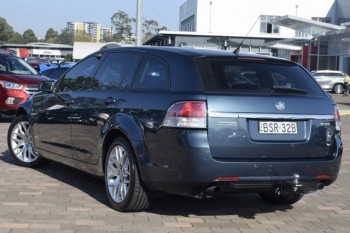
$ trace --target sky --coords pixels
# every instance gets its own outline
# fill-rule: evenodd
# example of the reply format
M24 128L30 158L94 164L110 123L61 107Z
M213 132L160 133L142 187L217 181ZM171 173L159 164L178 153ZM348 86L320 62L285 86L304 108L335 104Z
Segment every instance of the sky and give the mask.
M136 12L137 0L0 0L0 17L4 18L11 27L17 32L21 34L28 29L32 29L37 38L44 38L48 29L52 28L60 33L67 25L67 22L94 22L98 23L103 27L111 28L111 17L120 10L125 12L131 17L136 18ZM142 17L150 20L152 19L157 21L160 27L164 26L171 30L178 30L179 20L179 7L187 0L142 0Z

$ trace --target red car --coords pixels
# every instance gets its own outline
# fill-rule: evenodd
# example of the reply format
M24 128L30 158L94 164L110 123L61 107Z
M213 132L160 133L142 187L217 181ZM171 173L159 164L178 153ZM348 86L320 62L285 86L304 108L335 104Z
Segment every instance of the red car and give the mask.
M51 62L50 60L46 58L34 57L29 57L24 60L30 65L37 71L39 72L42 71L41 68L42 66L46 68L51 66Z
M14 55L2 52L0 52L0 118L14 116L18 107L26 100L32 95L38 92L38 87L40 82L44 80L48 80L46 77L39 75L37 71L24 61L18 57Z

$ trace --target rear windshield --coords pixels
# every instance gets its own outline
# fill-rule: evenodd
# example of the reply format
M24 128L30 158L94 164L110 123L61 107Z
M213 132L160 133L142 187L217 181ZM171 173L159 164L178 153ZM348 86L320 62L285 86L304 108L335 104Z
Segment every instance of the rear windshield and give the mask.
M205 91L210 92L228 92L251 93L265 93L288 94L300 94L323 95L321 88L317 85L315 80L303 69L296 64L287 62L271 61L260 59L229 59L207 58L202 58L197 61L204 85Z

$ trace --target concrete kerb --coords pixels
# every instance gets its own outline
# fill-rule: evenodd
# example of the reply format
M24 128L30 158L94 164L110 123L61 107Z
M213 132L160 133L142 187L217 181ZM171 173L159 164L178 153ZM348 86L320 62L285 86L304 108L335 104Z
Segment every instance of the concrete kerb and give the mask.
M340 108L339 112L340 116L350 116L350 110L341 110Z

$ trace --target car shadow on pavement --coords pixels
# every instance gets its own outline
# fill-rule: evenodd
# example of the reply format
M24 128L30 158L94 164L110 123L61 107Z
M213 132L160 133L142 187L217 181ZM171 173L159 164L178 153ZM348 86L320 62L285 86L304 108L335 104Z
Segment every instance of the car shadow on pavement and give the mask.
M96 200L105 205L109 207L108 201L105 195L104 190L104 184L102 179L94 176L75 169L65 165L51 161L48 163L41 167L37 168L32 168L36 171L40 172L45 175L78 189L87 194ZM7 149L6 151L0 153L0 160L6 163L10 164L14 166L18 166L15 161L10 155L10 153ZM31 168L25 168L28 169L33 169Z
M290 205L280 206L276 206L265 203L257 194L230 194L211 198L201 199L172 195L164 195L153 199L150 208L144 212L156 214L172 216L178 215L183 216L189 216L194 215L198 216L217 215L236 215L239 217L249 219L254 219L257 214L264 213L284 212L294 208ZM52 162L40 168L35 168L35 170L54 179L80 190L104 205L108 208L110 208L104 189L103 179L96 177L67 166L55 162ZM8 150L0 153L0 160L11 165L18 166L10 155Z
M234 194L230 194L204 199L197 199L189 197L170 195L155 199L148 211L155 214L167 215L172 216L174 215L189 216L193 215L198 216L209 216L213 215L217 216L226 215L236 215L242 218L249 219L254 219L257 214L266 213L282 212L287 211L293 208L291 205L277 206L268 204L261 199L260 199L258 195L253 193L243 194L236 193Z

